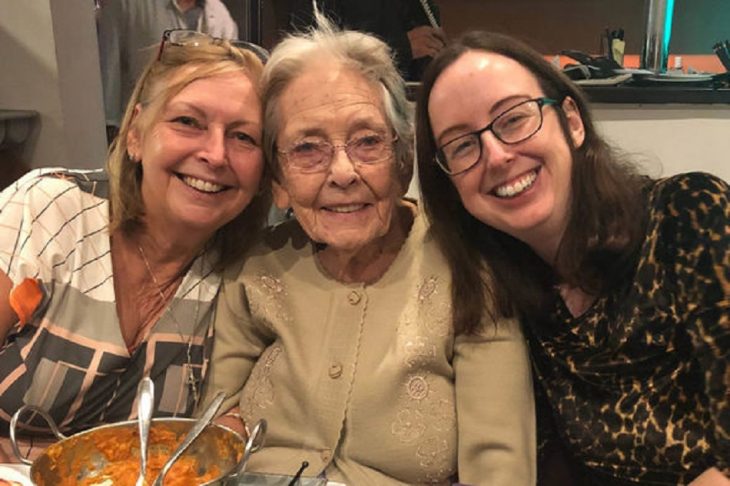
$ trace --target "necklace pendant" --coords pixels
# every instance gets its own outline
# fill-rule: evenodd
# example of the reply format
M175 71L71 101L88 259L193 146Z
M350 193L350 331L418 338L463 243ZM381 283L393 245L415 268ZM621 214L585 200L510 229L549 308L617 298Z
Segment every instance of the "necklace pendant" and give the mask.
M189 390L189 392L193 399L193 403L197 405L199 402L200 398L197 385L198 381L195 377L194 373L192 368L188 368L188 375L186 380Z
M192 387L195 387L197 384L197 380L194 374L194 372L192 368L188 368L187 384Z

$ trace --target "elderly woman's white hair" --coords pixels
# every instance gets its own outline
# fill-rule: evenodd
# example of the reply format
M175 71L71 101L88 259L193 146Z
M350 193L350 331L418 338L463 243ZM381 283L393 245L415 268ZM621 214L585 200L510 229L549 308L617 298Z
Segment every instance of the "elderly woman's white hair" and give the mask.
M307 31L289 35L275 47L265 67L262 77L262 95L265 106L264 121L264 152L275 178L279 178L280 172L276 143L280 122L277 117L279 100L286 87L311 64L313 59L331 59L358 72L381 89L386 118L397 136L395 144L395 155L397 175L405 193L413 173L413 142L412 105L407 99L404 81L395 64L389 46L375 36L357 31L340 30L315 7L316 26Z

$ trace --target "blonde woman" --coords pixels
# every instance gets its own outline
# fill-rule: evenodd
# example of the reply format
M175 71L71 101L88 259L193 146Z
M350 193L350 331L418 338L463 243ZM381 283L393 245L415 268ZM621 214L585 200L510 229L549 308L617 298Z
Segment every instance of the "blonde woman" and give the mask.
M212 321L223 267L242 253L264 220L269 203L268 192L258 189L265 172L261 147L262 114L257 85L263 65L255 51L190 31L167 31L156 56L137 83L105 171L38 170L27 175L0 194L0 422L0 434L6 437L8 420L21 405L30 404L46 410L67 434L103 423L131 419L137 382L145 375L155 382L155 409L158 416L189 416L197 404L211 349ZM47 430L43 421L28 418L21 428L30 438L21 449L32 457ZM0 462L12 461L6 439L1 438Z

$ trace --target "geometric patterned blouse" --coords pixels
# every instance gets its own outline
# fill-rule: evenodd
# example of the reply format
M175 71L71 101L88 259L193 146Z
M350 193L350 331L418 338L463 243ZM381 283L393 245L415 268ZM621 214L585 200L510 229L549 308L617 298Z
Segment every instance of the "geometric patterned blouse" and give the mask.
M134 400L138 383L143 376L149 375L155 383L155 416L190 416L196 405L188 375L191 369L200 391L210 353L215 299L221 282L220 276L213 271L206 253L197 258L184 278L168 308L154 325L148 337L130 355L121 333L116 308L108 227L109 221L108 180L104 171L72 171L57 168L32 171L0 194L0 269L14 282L10 300L20 320L0 347L0 435L6 436L10 418L22 404L32 404L49 412L64 433L72 433L104 423L128 420L136 417ZM20 420L29 434L45 434L48 430L43 420L29 413ZM187 351L189 344L192 359L188 360Z

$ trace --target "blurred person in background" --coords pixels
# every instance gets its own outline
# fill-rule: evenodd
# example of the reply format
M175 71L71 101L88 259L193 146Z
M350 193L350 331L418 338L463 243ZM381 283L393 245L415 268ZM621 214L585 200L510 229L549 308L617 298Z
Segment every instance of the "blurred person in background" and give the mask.
M163 32L168 29L186 29L208 34L214 37L229 40L238 38L238 26L221 0L96 0L97 12L97 29L108 142L117 134L123 111L130 96L135 82L152 55Z

